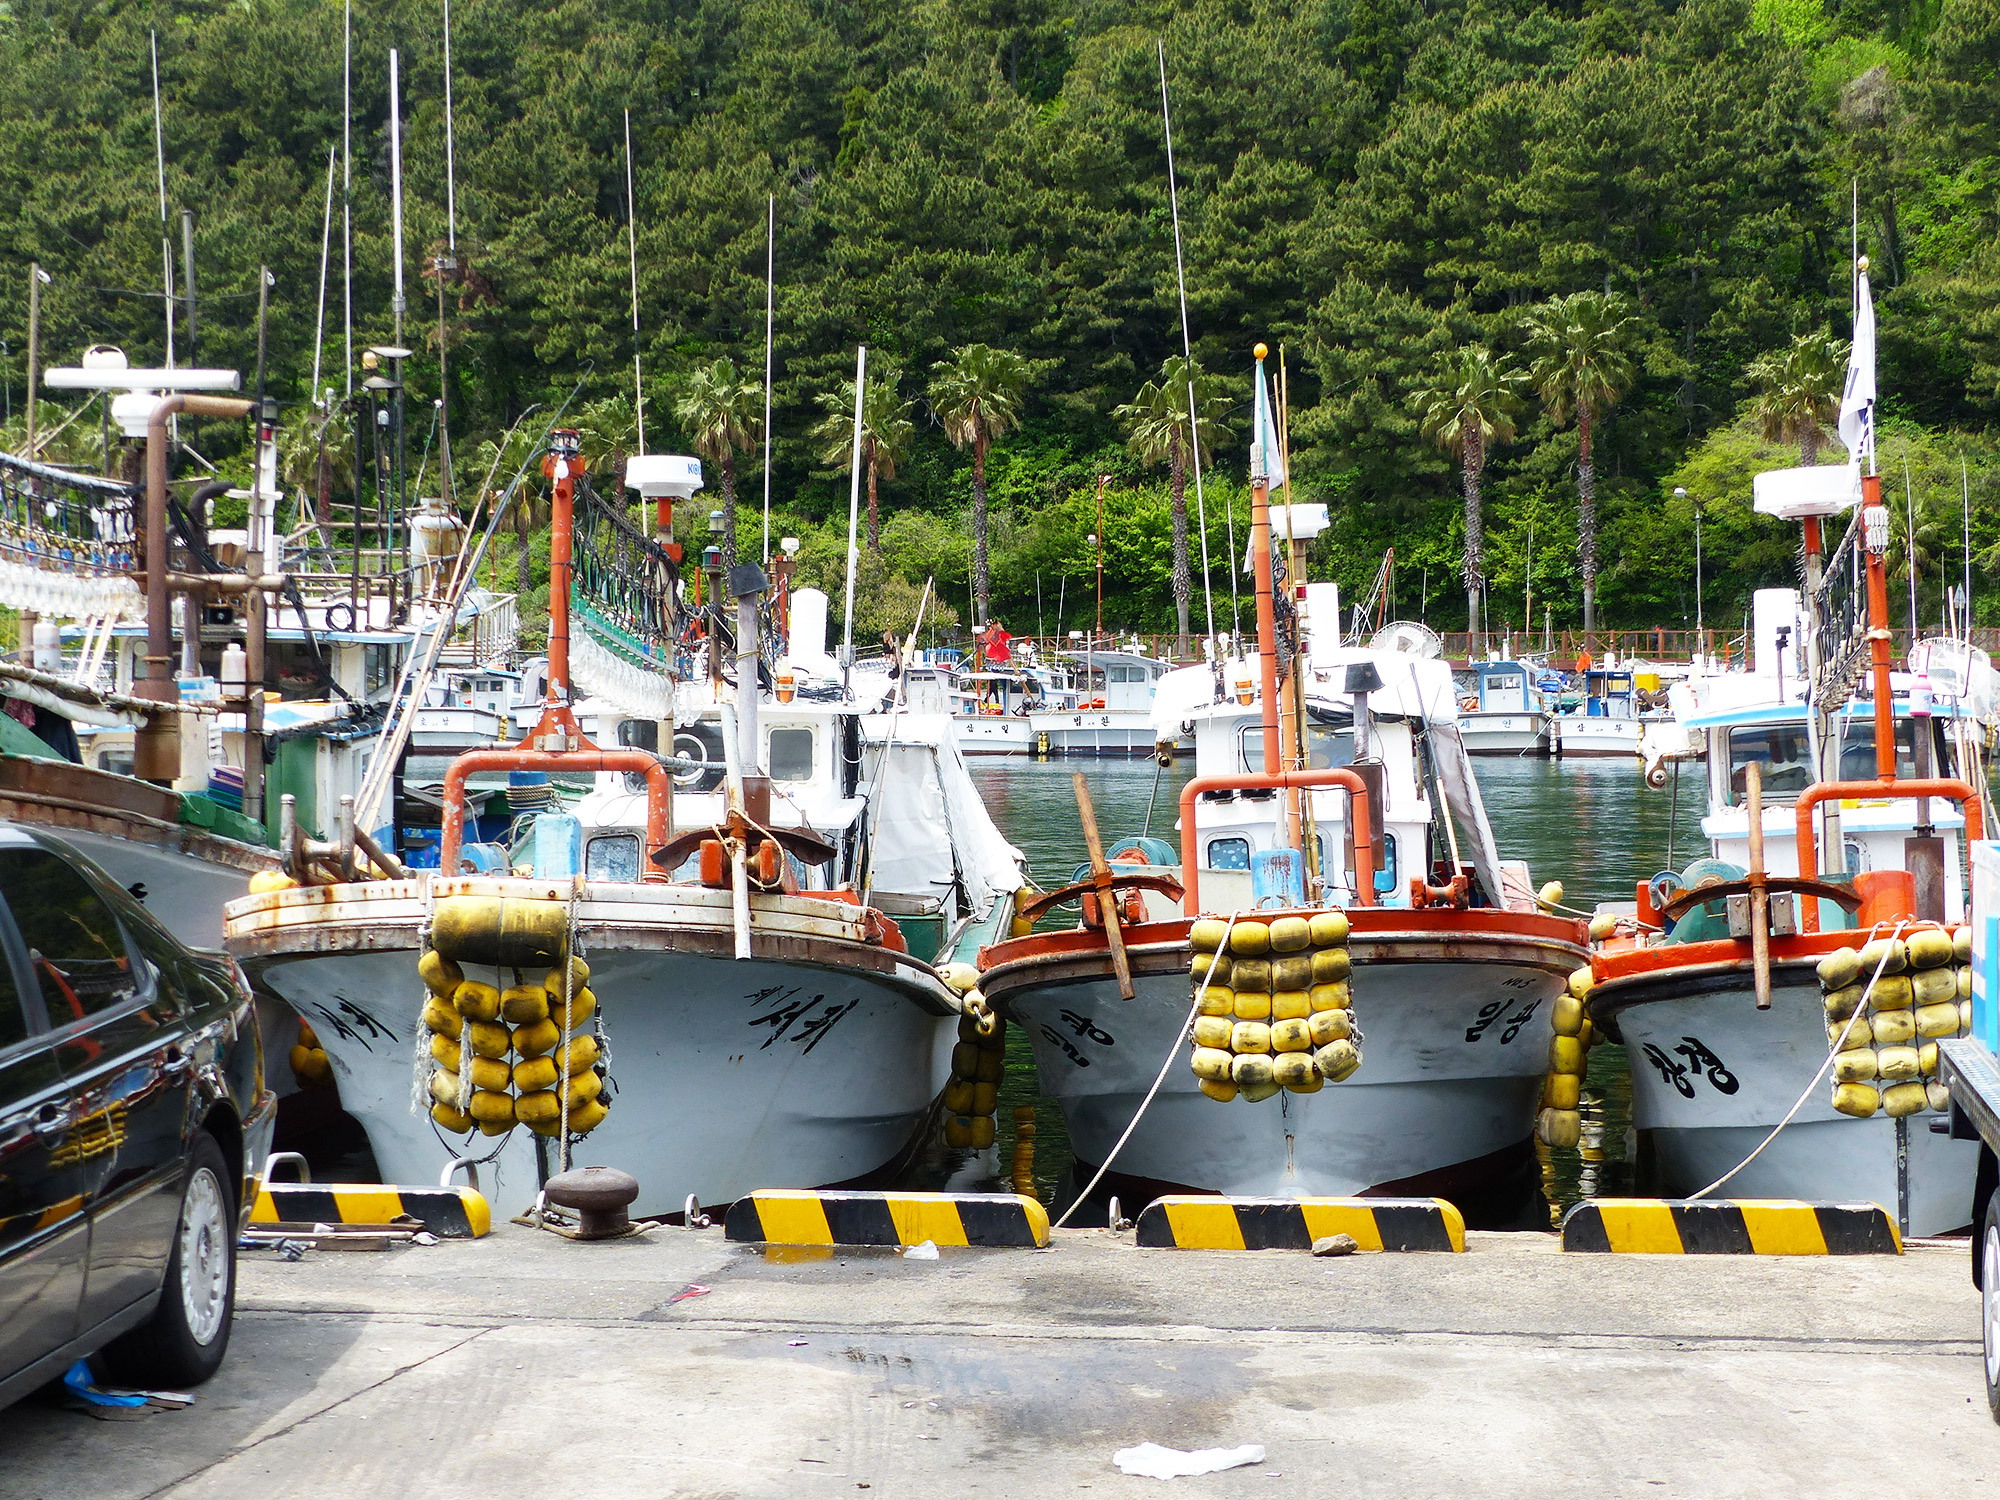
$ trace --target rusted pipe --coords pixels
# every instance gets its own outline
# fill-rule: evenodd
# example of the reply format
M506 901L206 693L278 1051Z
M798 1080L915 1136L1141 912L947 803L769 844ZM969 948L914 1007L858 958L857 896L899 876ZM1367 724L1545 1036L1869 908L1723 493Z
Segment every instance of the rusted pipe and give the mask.
M1304 789L1341 786L1349 792L1349 818L1354 837L1357 905L1375 905L1366 782L1354 771L1344 767L1324 770L1305 770L1262 774L1242 773L1193 778L1181 789L1180 802L1182 879L1185 890L1183 909L1190 917L1199 914L1199 835L1196 825L1196 808L1199 796L1206 791L1237 789Z
M1746 769L1746 809L1748 814L1749 862L1748 880L1755 1005L1758 1010L1768 1010L1772 1004L1769 942L1769 900L1764 845L1761 764L1751 760Z
M484 771L538 770L550 772L619 771L644 773L647 781L646 859L642 867L642 881L665 882L669 877L650 857L665 847L671 833L666 822L672 775L665 764L650 752L638 749L587 750L551 752L512 748L468 752L458 757L448 769L445 782L439 869L445 875L455 874L463 834L465 782L470 775Z
M157 702L173 702L178 695L172 678L172 636L167 538L168 420L177 413L220 418L238 418L250 413L253 404L246 400L180 392L160 399L148 417L146 443L145 550L147 609L147 648L144 660L145 676L134 685L134 696ZM135 730L135 773L140 779L170 785L180 774L179 719L162 714Z
M1880 475L1862 476L1863 532L1869 624L1868 634L1873 678L1876 770L1881 781L1895 780L1895 758L1891 669L1891 636L1888 627L1888 606L1886 588L1886 548L1889 529L1887 513L1882 505ZM1883 543L1881 551L1871 544L1878 529L1871 514L1874 510L1883 512L1879 530Z
M1965 819L1967 839L1977 841L1984 837L1983 818L1977 794L1969 783L1958 779L1940 778L1816 783L1801 793L1795 807L1795 838L1800 876L1804 879L1818 879L1817 852L1812 835L1812 809L1822 802L1848 799L1909 800L1936 797L1959 802ZM1817 901L1806 901L1801 918L1801 929L1806 932L1819 931Z

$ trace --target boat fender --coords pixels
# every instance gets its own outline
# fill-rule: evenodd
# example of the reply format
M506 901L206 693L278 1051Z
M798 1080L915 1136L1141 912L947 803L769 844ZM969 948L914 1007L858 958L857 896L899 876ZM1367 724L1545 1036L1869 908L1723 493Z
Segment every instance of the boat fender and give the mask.
M1908 952L1904 942L1896 937L1872 940L1861 948L1858 955L1858 970L1873 975L1879 967L1883 975L1901 975L1908 966Z
M1567 986L1569 994L1580 1000L1587 999L1595 983L1593 970L1586 964L1570 973Z
M1191 1062L1191 1068L1197 1079L1219 1081L1230 1080L1233 1075L1232 1065L1234 1060L1230 1051L1219 1047L1199 1046L1195 1049Z
M1309 991L1300 989L1279 991L1271 997L1271 1019L1276 1022L1298 1019L1302 1020L1311 1014L1312 1006Z
M549 1012L549 995L541 985L516 985L502 991L500 1014L502 1019L512 1025L520 1025L546 1018Z
M1940 928L1925 928L1911 933L1904 941L1910 968L1917 970L1934 970L1953 961L1954 943L1951 934Z
M429 1049L431 1057L441 1067L453 1073L458 1072L461 1064L461 1050L455 1041L445 1035L432 1033Z
M1306 991L1313 982L1311 959L1303 954L1291 954L1273 959L1270 965L1270 986L1273 991Z
M507 1027L496 1022L474 1021L468 1024L462 1038L464 1044L476 1055L492 1059L504 1058L513 1045L512 1034Z
M454 1004L460 1015L470 1022L490 1022L498 1019L500 1012L500 991L494 986L475 981L468 980L460 983L454 991Z
M1868 1083L1836 1083L1832 1098L1832 1107L1838 1112L1858 1118L1869 1118L1880 1108L1881 1096L1877 1088Z
M1849 1022L1832 1021L1827 1024L1829 1047L1841 1050L1845 1036L1845 1046L1848 1050L1868 1046L1877 1039L1870 1019L1866 1014Z
M1962 925L1953 932L1954 959L1958 964L1965 965L1971 963L1972 931L1971 925Z
M1911 1041L1915 1035L1915 1020L1913 1010L1898 1009L1889 1011L1870 1014L1867 1018L1873 1042L1879 1045L1897 1045Z
M1314 1056L1315 1063L1319 1071L1328 1081L1338 1083L1352 1075L1360 1065L1362 1056L1351 1037L1334 1041L1318 1049Z
M1566 891L1562 881L1552 880L1542 886L1537 895L1538 906L1546 913L1552 914L1555 908L1562 903Z
M1274 1084L1272 1059L1269 1055L1259 1052L1238 1052L1231 1061L1231 1079L1243 1090Z
M942 1098L945 1110L951 1115L967 1115L971 1113L977 1085L969 1080L954 1078L945 1087Z
M536 900L482 896L447 896L436 903L431 926L432 948L455 961L518 967L553 960L563 949L568 929L568 908L561 900Z
M1268 993L1271 987L1271 964L1265 959L1233 959L1228 977L1231 985L1237 992Z
M1230 951L1232 956L1253 959L1265 957L1272 951L1269 924L1253 920L1239 920L1230 935Z
M525 1059L514 1065L511 1076L513 1087L523 1099L533 1093L554 1088L560 1077L560 1066L553 1057L543 1056ZM524 1122L530 1117L522 1115Z
M1199 995L1198 1012L1201 1017L1218 1017L1227 1018L1233 1015L1236 998L1235 992L1224 986L1212 984Z
M1935 967L1916 972L1910 978L1914 1006L1924 1007L1947 1002L1956 1003L1958 984L1956 971L1949 967Z
M458 986L464 982L464 974L459 965L437 953L434 949L427 949L419 959L418 967L419 975L433 995L447 1001L452 999Z
M1853 1015L1866 990L1866 985L1859 983L1848 983L1837 989L1827 990L1823 995L1823 1005L1827 1016L1834 1021L1843 1021Z
M1932 1111L1940 1113L1948 1111L1950 1107L1950 1097L1948 1089L1940 1082L1933 1080L1926 1082L1926 1090L1928 1106Z
M1883 1113L1891 1118L1901 1118L1913 1115L1930 1107L1926 1085L1920 1081L1909 1081L1895 1084L1881 1092L1881 1105Z
M1197 1048L1226 1048L1230 1047L1233 1031L1233 1024L1227 1017L1211 1016L1199 1016L1193 1023L1193 1038Z
M1569 993L1557 995L1551 1014L1551 1021L1554 1034L1558 1036L1575 1036L1579 1034L1584 1020L1583 1002Z
M330 1076L331 1071L329 1058L324 1050L301 1042L290 1049L289 1061L295 1076L302 1084L311 1085L325 1082Z
M461 1094L461 1082L457 1073L440 1068L433 1070L428 1085L431 1098L439 1103L456 1108Z
M1268 1082L1239 1085L1238 1097L1247 1103L1256 1103L1275 1096L1282 1091L1282 1086L1273 1080Z
M1917 1048L1919 1056L1919 1075L1927 1079L1936 1078L1938 1071L1939 1050L1936 1041L1921 1042Z
M430 1117L443 1129L452 1134L464 1134L473 1128L474 1122L470 1116L453 1105L442 1103L433 1103L430 1109Z
M972 1115L977 1116L988 1116L996 1113L998 1085L993 1083L978 1082L973 1085Z
M515 1101L515 1115L520 1122L531 1125L559 1122L561 1113L561 1100L554 1087L521 1093Z
M1197 951L1192 957L1190 971L1194 980L1198 982L1206 978L1210 980L1212 986L1228 983L1231 975L1231 961L1228 956Z
M1267 1054L1272 1051L1272 1027L1262 1020L1238 1020L1232 1030L1231 1049L1240 1056L1246 1054Z
M1874 1048L1864 1046L1853 1048L1837 1053L1832 1061L1832 1075L1837 1084L1860 1083L1872 1082L1878 1075L1877 1057Z
M1269 1036L1271 1049L1278 1053L1310 1053L1313 1047L1309 1024L1305 1019L1279 1019L1270 1026ZM1281 1077L1280 1082L1289 1082Z
M1312 943L1309 921L1304 917L1289 916L1274 918L1268 925L1268 940L1272 954L1289 955L1303 953Z
M1585 1059L1584 1048L1580 1037L1555 1036L1551 1039L1549 1052L1551 1072L1582 1075Z
M1869 1007L1876 1012L1907 1009L1914 1004L1914 988L1911 976L1907 974L1886 974L1875 980L1869 996Z
M426 1028L432 1032L456 1040L462 1032L464 1019L449 1002L433 994L426 1002L421 1019Z
M591 977L590 967L584 959L572 956L569 964L570 984L572 995L582 991ZM562 968L552 968L543 977L541 984L551 997L559 999L563 992L564 978Z
M976 988L979 982L979 972L975 965L961 962L953 962L945 965L939 973L943 981L954 993L964 995Z
M1612 913L1598 913L1593 916L1588 925L1588 936L1592 942L1602 942L1614 936L1619 919Z
M1339 983L1348 979L1352 971L1351 956L1345 948L1321 948L1313 953L1311 962L1314 985Z
M1272 1061L1273 1081L1288 1089L1293 1089L1319 1078L1310 1053L1296 1050L1281 1051Z
M250 877L247 887L248 894L262 894L297 888L300 883L281 871L273 870L263 870L255 873Z
M1576 1109L1558 1109L1550 1107L1540 1111L1536 1124L1536 1134L1543 1143L1553 1149L1573 1149L1579 1144L1581 1132L1581 1115Z
M1858 950L1851 948L1841 948L1823 958L1817 967L1817 974L1822 990L1830 994L1847 989L1861 979L1862 969Z
M483 1124L504 1122L511 1125L515 1120L515 1100L511 1094L483 1089L474 1089L468 1111L474 1120Z
M1926 1038L1939 1038L1956 1036L1961 1027L1960 1004L1955 1000L1955 985L1952 1000L1940 1003L1923 1004L1914 1010L1913 1015L1917 1035Z
M1345 912L1337 911L1316 912L1309 920L1311 943L1316 949L1342 949L1349 939L1351 928L1350 920ZM1344 959L1348 955L1342 950L1339 955Z
M1342 1009L1315 1011L1307 1022L1308 1036L1315 1051L1334 1042L1351 1038L1354 1030L1352 1012Z
M1202 1077L1198 1085L1204 1095L1220 1102L1228 1102L1237 1098L1239 1093L1237 1085L1228 1078L1214 1079Z
M1273 1000L1269 994L1237 991L1235 995L1233 1014L1237 1020L1265 1022L1271 1018Z
M511 1034L512 1047L524 1060L553 1052L562 1042L564 1033L554 1018L545 1018L539 1021L527 1023L514 1029Z
M1575 1111L1580 1101L1581 1079L1575 1075L1561 1074L1550 1074L1547 1079L1544 1092L1544 1102L1549 1108L1562 1111Z
M1310 1008L1314 1012L1330 1010L1349 1010L1352 1004L1352 991L1350 982L1342 981L1315 983L1308 992Z
M470 1061L470 1071L475 1089L490 1092L508 1092L512 1083L511 1070L507 1063L501 1060L476 1055Z

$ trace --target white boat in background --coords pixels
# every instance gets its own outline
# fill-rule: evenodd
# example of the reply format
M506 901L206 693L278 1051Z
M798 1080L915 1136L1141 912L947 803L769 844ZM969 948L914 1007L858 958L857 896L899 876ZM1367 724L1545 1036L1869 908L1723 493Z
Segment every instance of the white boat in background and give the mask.
M1032 718L1037 713L1074 707L1078 695L1059 670L1031 663L957 672L952 678L948 696L960 751L967 755L1027 755L1035 746Z
M1540 669L1530 662L1495 659L1472 662L1470 669L1472 688L1459 700L1459 728L1467 753L1476 755L1545 756L1550 748L1549 710L1540 685Z
M1088 651L1063 657L1062 664L1072 672L1069 687L1076 701L1066 707L1046 708L1030 714L1033 752L1039 755L1099 757L1143 756L1154 753L1153 697L1158 683L1172 665L1156 658L1122 651Z

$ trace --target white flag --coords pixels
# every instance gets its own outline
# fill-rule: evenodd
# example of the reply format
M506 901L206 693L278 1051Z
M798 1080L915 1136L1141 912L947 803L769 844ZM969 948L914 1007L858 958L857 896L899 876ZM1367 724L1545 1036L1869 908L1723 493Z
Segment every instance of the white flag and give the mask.
M1859 464L1865 452L1873 455L1873 421L1876 396L1875 344L1875 323L1868 277L1864 271L1859 273L1857 308L1854 323L1854 334L1837 424L1838 433L1848 450L1851 463Z
M1250 472L1253 477L1261 473L1266 477L1270 488L1275 489L1287 482L1282 449L1270 406L1265 378L1259 367L1255 396L1255 412L1251 439Z

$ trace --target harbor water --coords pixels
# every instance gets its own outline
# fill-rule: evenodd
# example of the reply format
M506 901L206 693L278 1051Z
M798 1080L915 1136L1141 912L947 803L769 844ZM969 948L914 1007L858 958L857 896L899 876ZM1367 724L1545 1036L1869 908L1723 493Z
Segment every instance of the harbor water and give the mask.
M1646 788L1634 761L1491 758L1476 763L1480 785L1503 858L1527 860L1537 886L1556 878L1565 884L1566 904L1586 910L1602 900L1633 900L1635 884L1666 868L1683 866L1704 848L1698 824L1704 807L1702 771L1690 766L1660 792ZM1084 771L1105 845L1145 830L1176 844L1177 795L1193 771L1192 756L1164 770L1150 760L1042 761L1017 757L974 760L971 772L999 829L1022 851L1035 882L1047 890L1068 882L1087 854L1072 789L1071 773ZM1059 1108L1038 1086L1028 1038L1015 1033L1008 1042L995 1149L979 1154L935 1148L914 1165L907 1186L1007 1189L1015 1147L1014 1110L1025 1105L1034 1109L1034 1179L1052 1213L1067 1207L1082 1184L1072 1181L1070 1149ZM1540 1146L1547 1195L1556 1214L1585 1196L1620 1193L1631 1188L1631 1084L1623 1047L1594 1047L1582 1099L1583 1134L1577 1149L1555 1150ZM1102 1204L1079 1207L1072 1223L1102 1222ZM1074 924L1074 908L1046 919L1048 927Z

